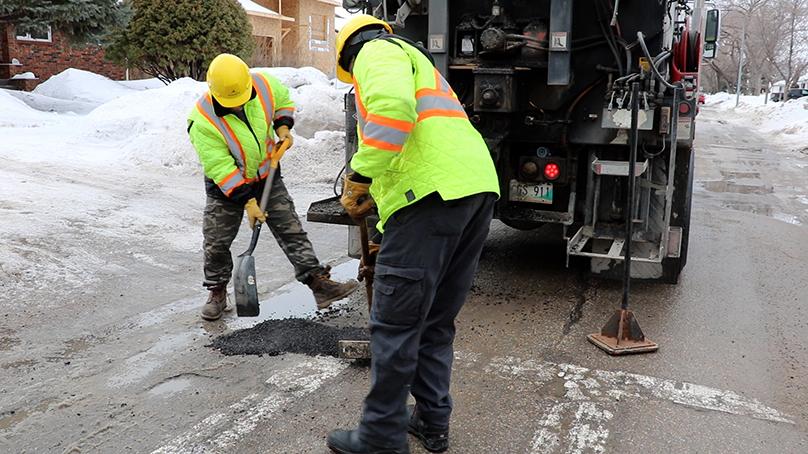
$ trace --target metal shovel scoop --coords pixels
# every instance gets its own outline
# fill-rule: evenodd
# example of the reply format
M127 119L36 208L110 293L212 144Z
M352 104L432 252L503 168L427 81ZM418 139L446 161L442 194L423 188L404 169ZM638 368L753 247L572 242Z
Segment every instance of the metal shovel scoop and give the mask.
M233 279L237 312L239 317L254 317L259 315L260 311L256 280L255 261L252 255L257 243L262 225L261 221L257 221L253 231L249 247L245 252L238 256ZM279 161L290 145L286 139L271 156L270 170L264 186L259 207L261 211L265 212Z

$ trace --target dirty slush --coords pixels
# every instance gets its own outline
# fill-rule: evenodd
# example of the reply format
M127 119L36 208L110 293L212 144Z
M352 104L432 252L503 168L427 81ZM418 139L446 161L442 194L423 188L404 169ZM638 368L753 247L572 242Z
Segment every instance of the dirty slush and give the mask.
M268 320L248 329L233 332L217 338L208 346L219 351L225 355L259 355L275 356L285 353L298 353L314 356L320 355L338 357L338 340L369 340L369 333L366 328L352 327L346 327L338 328L307 320L295 318L279 320Z

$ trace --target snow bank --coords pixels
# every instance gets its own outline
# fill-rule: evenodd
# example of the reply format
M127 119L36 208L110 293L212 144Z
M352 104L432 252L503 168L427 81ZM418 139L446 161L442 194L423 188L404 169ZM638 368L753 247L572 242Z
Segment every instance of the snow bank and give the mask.
M781 102L774 102L770 100L765 104L765 96L741 96L740 103L736 109L735 105L736 99L734 94L720 93L707 96L706 105L724 113L723 118L733 121L741 122L756 129L760 132L777 136L780 140L790 142L805 142L808 138L808 98L803 98Z
M132 90L106 77L91 72L70 68L50 78L35 88L34 93L55 98L67 100L74 100L97 104L102 104L132 92Z
M330 86L331 82L328 77L321 71L315 68L311 67L294 68L290 67L273 67L271 68L254 68L253 71L265 71L277 78L290 89L295 89L305 85L321 85Z
M161 88L167 86L163 82L156 78L151 78L147 79L143 79L123 81L119 81L118 83L128 88L137 90L141 90Z
M345 136L344 131L319 131L310 139L296 137L294 145L284 156L281 164L283 176L290 184L332 183L344 164Z
M49 119L49 115L31 108L24 102L13 95L9 91L0 89L0 127L15 127L13 126L26 127L36 126Z
M297 135L308 138L314 137L317 131L335 131L344 129L344 123L343 100L345 91L334 88L328 85L305 85L295 89L291 89L290 94L296 105L295 119L296 118L294 130Z
M12 80L33 80L37 79L36 75L32 72L26 72L18 74L17 74L11 77Z
M131 91L126 95L104 104L94 110L85 118L89 136L103 142L114 143L117 152L122 153L127 160L139 164L147 163L167 167L181 167L195 172L198 167L198 161L187 134L187 117L194 104L206 88L206 84L186 78L174 82L162 88L140 91Z
M59 128L58 135L70 134L64 140L84 141L91 148L108 148L110 156L102 157L139 165L169 167L184 174L199 173L198 158L187 136L187 117L199 97L207 88L207 84L189 79L178 80L165 87L157 78L138 81L117 82L89 72L71 69L52 77L32 93L0 94L0 124L21 126L47 118L60 119L60 115L48 114L39 111L87 114L83 117L74 117L75 126ZM295 146L285 159L285 173L300 183L331 182L343 164L344 137L343 88L337 88L322 71L310 68L272 68L266 69L290 88L290 95L296 104Z
M69 100L54 98L36 93L32 92L14 91L8 91L7 93L22 101L30 107L38 111L45 112L84 114L88 113L98 106L97 104L74 100Z
M706 95L705 105L713 107L719 110L723 110L736 109L736 95L728 93L722 92L720 93ZM742 95L737 109L747 109L765 105L765 95L757 96L752 96Z

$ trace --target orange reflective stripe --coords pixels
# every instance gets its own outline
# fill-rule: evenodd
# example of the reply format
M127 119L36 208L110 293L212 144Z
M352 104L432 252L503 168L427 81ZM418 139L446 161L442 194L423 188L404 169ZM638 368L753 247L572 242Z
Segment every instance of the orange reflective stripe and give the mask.
M354 78L355 96L357 109L362 117L367 117L367 112L361 100L360 88L358 82Z
M450 98L454 99L455 97L450 93L438 90L428 88L424 88L416 91L416 100L425 96L434 96Z
M434 109L422 112L418 117L418 121L433 117L439 117L460 118L467 119L468 117L465 111L449 110Z
M273 141L270 135L275 117L274 104L275 104L274 95L269 82L262 74L252 74L254 86L265 115L265 119L267 126L267 133L265 139L265 146L269 151L273 142Z
M249 181L241 177L240 171L237 167L234 171L229 174L219 182L217 184L225 195L229 196L235 189Z
M395 152L400 152L404 145L398 145L390 143L384 141L366 137L362 139L363 144L368 146L386 151Z
M274 119L277 119L283 117L294 117L295 108L293 107L288 107L284 108L281 108L276 110L274 114Z
M242 145L237 137L224 119L217 116L215 112L210 94L206 93L197 103L197 109L200 113L222 136L236 164L242 171L246 171L246 165L245 156Z
M239 151L240 151L241 159L244 164L244 171L246 172L247 161L245 153L243 147L240 142L237 135L233 132L230 126L226 120L222 119L222 122L227 130L229 134L235 141L238 145Z
M402 132L409 133L414 127L414 122L405 121L382 116L374 114L368 114L366 120L367 123L375 123L387 127L395 129Z

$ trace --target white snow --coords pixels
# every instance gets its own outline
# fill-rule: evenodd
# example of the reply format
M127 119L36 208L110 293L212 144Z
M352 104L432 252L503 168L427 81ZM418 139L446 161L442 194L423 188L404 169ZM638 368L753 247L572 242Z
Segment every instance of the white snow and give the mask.
M256 13L264 15L278 16L278 13L257 3L250 0L239 0L239 2L246 12L251 13Z
M25 72L23 73L17 74L11 77L11 79L16 80L32 80L37 79L36 75L32 72Z
M70 68L52 77L35 88L34 93L60 99L83 101L93 103L104 103L131 92L130 89L106 77L86 71Z
M148 255L150 251L198 251L201 244L201 222L205 196L198 158L187 136L187 116L199 96L206 90L206 83L183 78L166 86L155 79L120 83L89 72L71 69L50 78L31 93L0 91L0 193L0 284L10 299L51 287L77 291L103 279L104 275L126 274L127 270L111 265L107 253ZM346 89L335 88L332 80L314 68L274 68L270 71L289 85L292 98L297 102L295 144L282 160L283 173L299 211L304 212L310 201L331 195L331 184L344 162L343 97Z
M762 133L775 136L780 142L790 145L804 145L808 138L808 97L780 102L766 101L765 96L741 96L739 105L735 108L736 98L735 94L721 93L706 96L706 104L721 111L723 120L727 121L740 122L753 128Z

